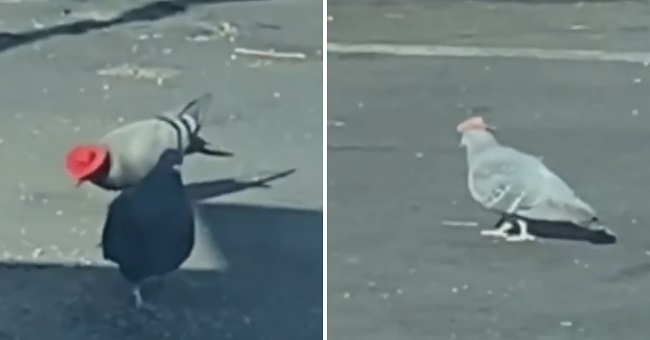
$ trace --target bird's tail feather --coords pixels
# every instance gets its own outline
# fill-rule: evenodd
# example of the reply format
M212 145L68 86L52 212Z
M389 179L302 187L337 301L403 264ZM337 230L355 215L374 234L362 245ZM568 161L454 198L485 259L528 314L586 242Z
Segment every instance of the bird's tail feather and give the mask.
M197 98L191 101L178 113L178 117L181 117L185 115L190 116L196 123L200 127L202 123L203 119L203 114L208 111L209 106L211 105L212 99L212 95L209 93L205 93Z

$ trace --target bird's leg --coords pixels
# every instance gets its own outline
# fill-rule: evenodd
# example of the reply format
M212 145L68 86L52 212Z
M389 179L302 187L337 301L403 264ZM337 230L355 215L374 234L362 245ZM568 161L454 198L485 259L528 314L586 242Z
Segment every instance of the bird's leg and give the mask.
M502 237L504 238L509 236L508 232L515 226L508 220L504 214L499 221L495 224L496 229L484 229L480 231L481 236Z
M499 228L506 220L506 215L501 215L500 219L495 223L494 228Z
M505 240L509 242L519 242L532 241L536 240L536 237L528 232L528 224L525 220L517 218L518 219L514 219L519 226L519 234L505 237Z
M141 310L152 310L154 306L152 306L143 300L141 292L141 283L137 283L134 287L132 292L135 300L135 305L136 309Z

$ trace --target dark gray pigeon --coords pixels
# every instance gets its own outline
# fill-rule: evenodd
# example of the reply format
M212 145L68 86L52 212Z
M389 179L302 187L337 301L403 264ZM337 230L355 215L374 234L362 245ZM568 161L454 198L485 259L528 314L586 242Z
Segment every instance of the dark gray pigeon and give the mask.
M117 264L123 277L134 285L133 292L137 308L150 307L143 301L140 290L142 285L151 279L158 278L179 268L191 253L195 242L195 222L193 206L185 191L179 169L182 162L182 154L176 150L166 150L162 154L153 169L135 186L121 192L110 204L103 231L101 244L104 258Z

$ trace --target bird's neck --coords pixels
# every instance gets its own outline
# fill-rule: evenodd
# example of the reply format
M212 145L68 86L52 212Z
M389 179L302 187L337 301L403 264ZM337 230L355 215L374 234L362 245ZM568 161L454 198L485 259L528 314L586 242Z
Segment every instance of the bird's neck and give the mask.
M490 133L486 131L473 131L471 136L467 136L466 151L468 163L477 156L482 153L486 150L492 147L499 145L494 136Z

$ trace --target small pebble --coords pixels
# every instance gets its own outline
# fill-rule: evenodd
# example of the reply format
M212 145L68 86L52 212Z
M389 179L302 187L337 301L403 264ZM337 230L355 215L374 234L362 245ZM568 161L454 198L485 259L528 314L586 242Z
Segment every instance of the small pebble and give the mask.
M635 78L634 81L634 83L638 84L642 82L642 79L640 78Z
M570 327L574 324L570 321L563 321L559 324L561 324L561 326L566 327Z
M349 299L350 297L350 293L348 292L344 292L343 294L343 298L345 299Z
M278 92L274 92L273 94L274 98L280 98L281 94Z
M424 154L421 152L416 152L415 156L417 157L415 158L423 158Z
M639 110L638 109L634 109L632 112L632 116L633 115L635 116L639 114Z
M328 124L329 125L336 127L341 127L345 126L345 123L341 121L329 121Z
M40 258L43 254L44 252L42 248L36 248L32 253L32 258L37 259L35 258Z
M457 287L452 287L452 293L458 293L458 291L459 291Z

